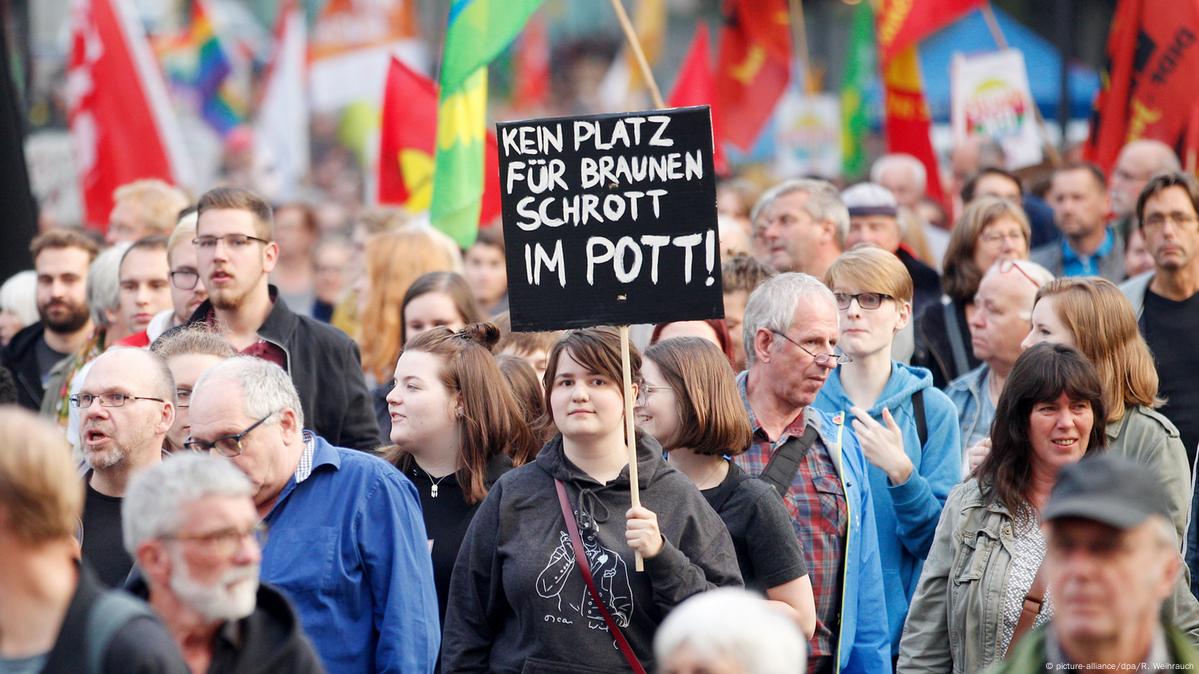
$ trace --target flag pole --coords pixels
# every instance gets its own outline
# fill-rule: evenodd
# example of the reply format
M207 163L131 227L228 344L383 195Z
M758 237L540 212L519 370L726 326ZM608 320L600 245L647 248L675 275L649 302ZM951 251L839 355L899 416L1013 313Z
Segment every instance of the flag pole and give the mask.
M803 86L800 93L812 92L814 84L811 80L812 70L810 66L810 54L806 34L806 22L802 0L789 0L790 14L794 18L790 22L792 37L800 65L802 69L801 74Z
M628 458L631 503L633 507L640 507L640 503L634 418L629 331L629 325L621 325L619 329L621 348L622 378L626 443ZM649 88L655 108L662 109L667 107L665 103L631 22L620 0L611 0L611 4L637 62L643 78ZM644 572L644 561L640 553L635 553L635 568L637 572Z
M1052 166L1057 167L1063 163L1061 155L1053 143L1049 142L1047 128L1034 98L1031 105L1038 130L1042 138L1042 143ZM1005 50L1010 48L994 14L990 1L989 0L981 6L980 10L990 33L999 48ZM1064 126L1061 130L1063 142L1065 138L1066 130ZM1066 55L1062 55L1063 60Z
M654 107L660 109L665 108L666 106L633 26L620 0L611 0L612 6L631 49L632 49L640 71L650 91Z

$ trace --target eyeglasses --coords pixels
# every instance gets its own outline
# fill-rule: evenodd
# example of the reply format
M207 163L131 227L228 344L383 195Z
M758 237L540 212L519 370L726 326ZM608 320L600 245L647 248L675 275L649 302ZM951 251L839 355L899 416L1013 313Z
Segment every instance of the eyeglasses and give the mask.
M864 310L874 310L879 308L884 300L894 300L892 296L881 293L870 292L854 294L835 292L834 295L837 307L841 310L845 310L849 309L851 302L856 300L860 308Z
M185 534L165 535L160 537L166 540L186 541L195 542L209 548L211 552L224 557L231 556L239 550L241 545L247 538L252 537L260 548L265 546L268 535L268 526L264 523L260 522L248 529L228 528L201 534Z
M1023 233L1018 231L1012 232L985 232L979 235L978 240L983 243L988 244L995 244L1006 240L1018 243L1022 243L1026 240Z
M199 279L199 275L196 271L181 270L175 271L169 273L172 285L176 288L182 290L191 290L195 288Z
M191 389L176 388L176 394L176 408L188 408L190 404L190 396L193 394Z
M782 332L776 330L772 330L773 333L781 337L799 348L814 359L815 363L820 366L827 366L830 362L836 365L841 365L847 363L852 362L852 358L848 355L835 349L833 353L814 353Z
M189 437L183 444L186 449L195 452L209 452L213 451L226 458L233 458L241 455L244 451L242 444L243 439L251 432L272 417L277 412L273 412L260 419L244 430L239 433L224 436L212 441L205 441Z
M73 406L80 409L90 408L94 400L99 400L101 407L109 408L122 407L130 400L148 400L165 404L165 400L154 397L136 396L119 392L110 392L99 394L82 393L70 396L69 400Z
M672 388L668 386L660 386L642 385L639 390L636 400L636 404L643 405L648 400L649 396L656 392L663 391L672 391Z
M1188 227L1196 223L1199 219L1195 215L1179 211L1168 213L1154 213L1148 216L1144 219L1143 226L1146 229L1158 229L1164 227L1167 221L1180 228Z
M1043 285L1031 276L1012 258L1005 258L999 261L999 271L1006 274L1014 270L1018 272L1038 289Z
M192 240L193 245L200 249L207 250L214 250L219 242L223 241L230 247L234 249L242 249L254 242L265 244L270 244L269 240L243 234L228 234L221 236L198 236Z

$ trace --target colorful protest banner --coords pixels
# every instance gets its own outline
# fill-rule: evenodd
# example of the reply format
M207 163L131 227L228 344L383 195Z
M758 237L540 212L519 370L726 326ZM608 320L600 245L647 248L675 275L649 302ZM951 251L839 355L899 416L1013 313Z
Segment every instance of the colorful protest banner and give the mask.
M840 175L842 167L842 122L840 98L837 94L802 94L793 90L787 92L782 99L776 113L774 131L776 154L776 174L781 175L818 175L832 178Z
M1004 148L1008 169L1016 169L1040 163L1043 159L1041 139L1036 124L1033 101L1022 54L1016 50L1002 50L994 52L969 56L955 56L951 68L952 124L955 146L975 135L994 139Z
M698 107L592 116L525 120L498 124L502 212L506 245L512 329L529 331L715 318L724 316L716 215L710 109Z

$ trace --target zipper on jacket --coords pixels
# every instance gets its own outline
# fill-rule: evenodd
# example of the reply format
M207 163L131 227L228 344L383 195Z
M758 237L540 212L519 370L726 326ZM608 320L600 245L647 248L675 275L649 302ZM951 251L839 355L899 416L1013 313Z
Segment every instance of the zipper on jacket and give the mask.
M840 611L838 618L838 642L834 672L840 674L841 670L841 653L843 642L843 633L847 580L849 563L850 541L852 536L853 514L849 492L846 486L845 471L843 460L843 435L845 412L839 412L833 420L837 425L836 448L835 454L839 477L846 501L847 525L847 532L845 544L843 550L843 560Z

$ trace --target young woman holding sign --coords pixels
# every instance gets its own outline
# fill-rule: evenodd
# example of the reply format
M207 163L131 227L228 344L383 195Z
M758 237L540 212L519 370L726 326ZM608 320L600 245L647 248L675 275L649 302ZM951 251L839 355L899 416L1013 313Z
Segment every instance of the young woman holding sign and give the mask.
M722 351L709 341L698 337L679 337L656 342L646 350L642 384L635 411L641 428L655 437L669 453L670 463L689 477L730 530L745 586L761 592L788 612L810 640L816 629L816 614L812 587L800 546L787 511L779 495L768 483L752 478L726 457L742 453L752 442L752 431L735 383L735 375Z
M638 435L636 452L641 508L630 508L630 489L624 419L620 339L613 329L598 328L571 331L552 348L544 381L549 413L558 432L532 463L505 474L490 490L467 532L454 571L443 638L444 670L458 672L578 672L583 664L587 672L653 671L652 641L655 630L670 609L689 596L713 587L742 583L734 549L725 526L686 477L665 462L653 437ZM630 358L634 381L638 378L640 358L634 349ZM645 573L634 572L634 552L645 559Z

